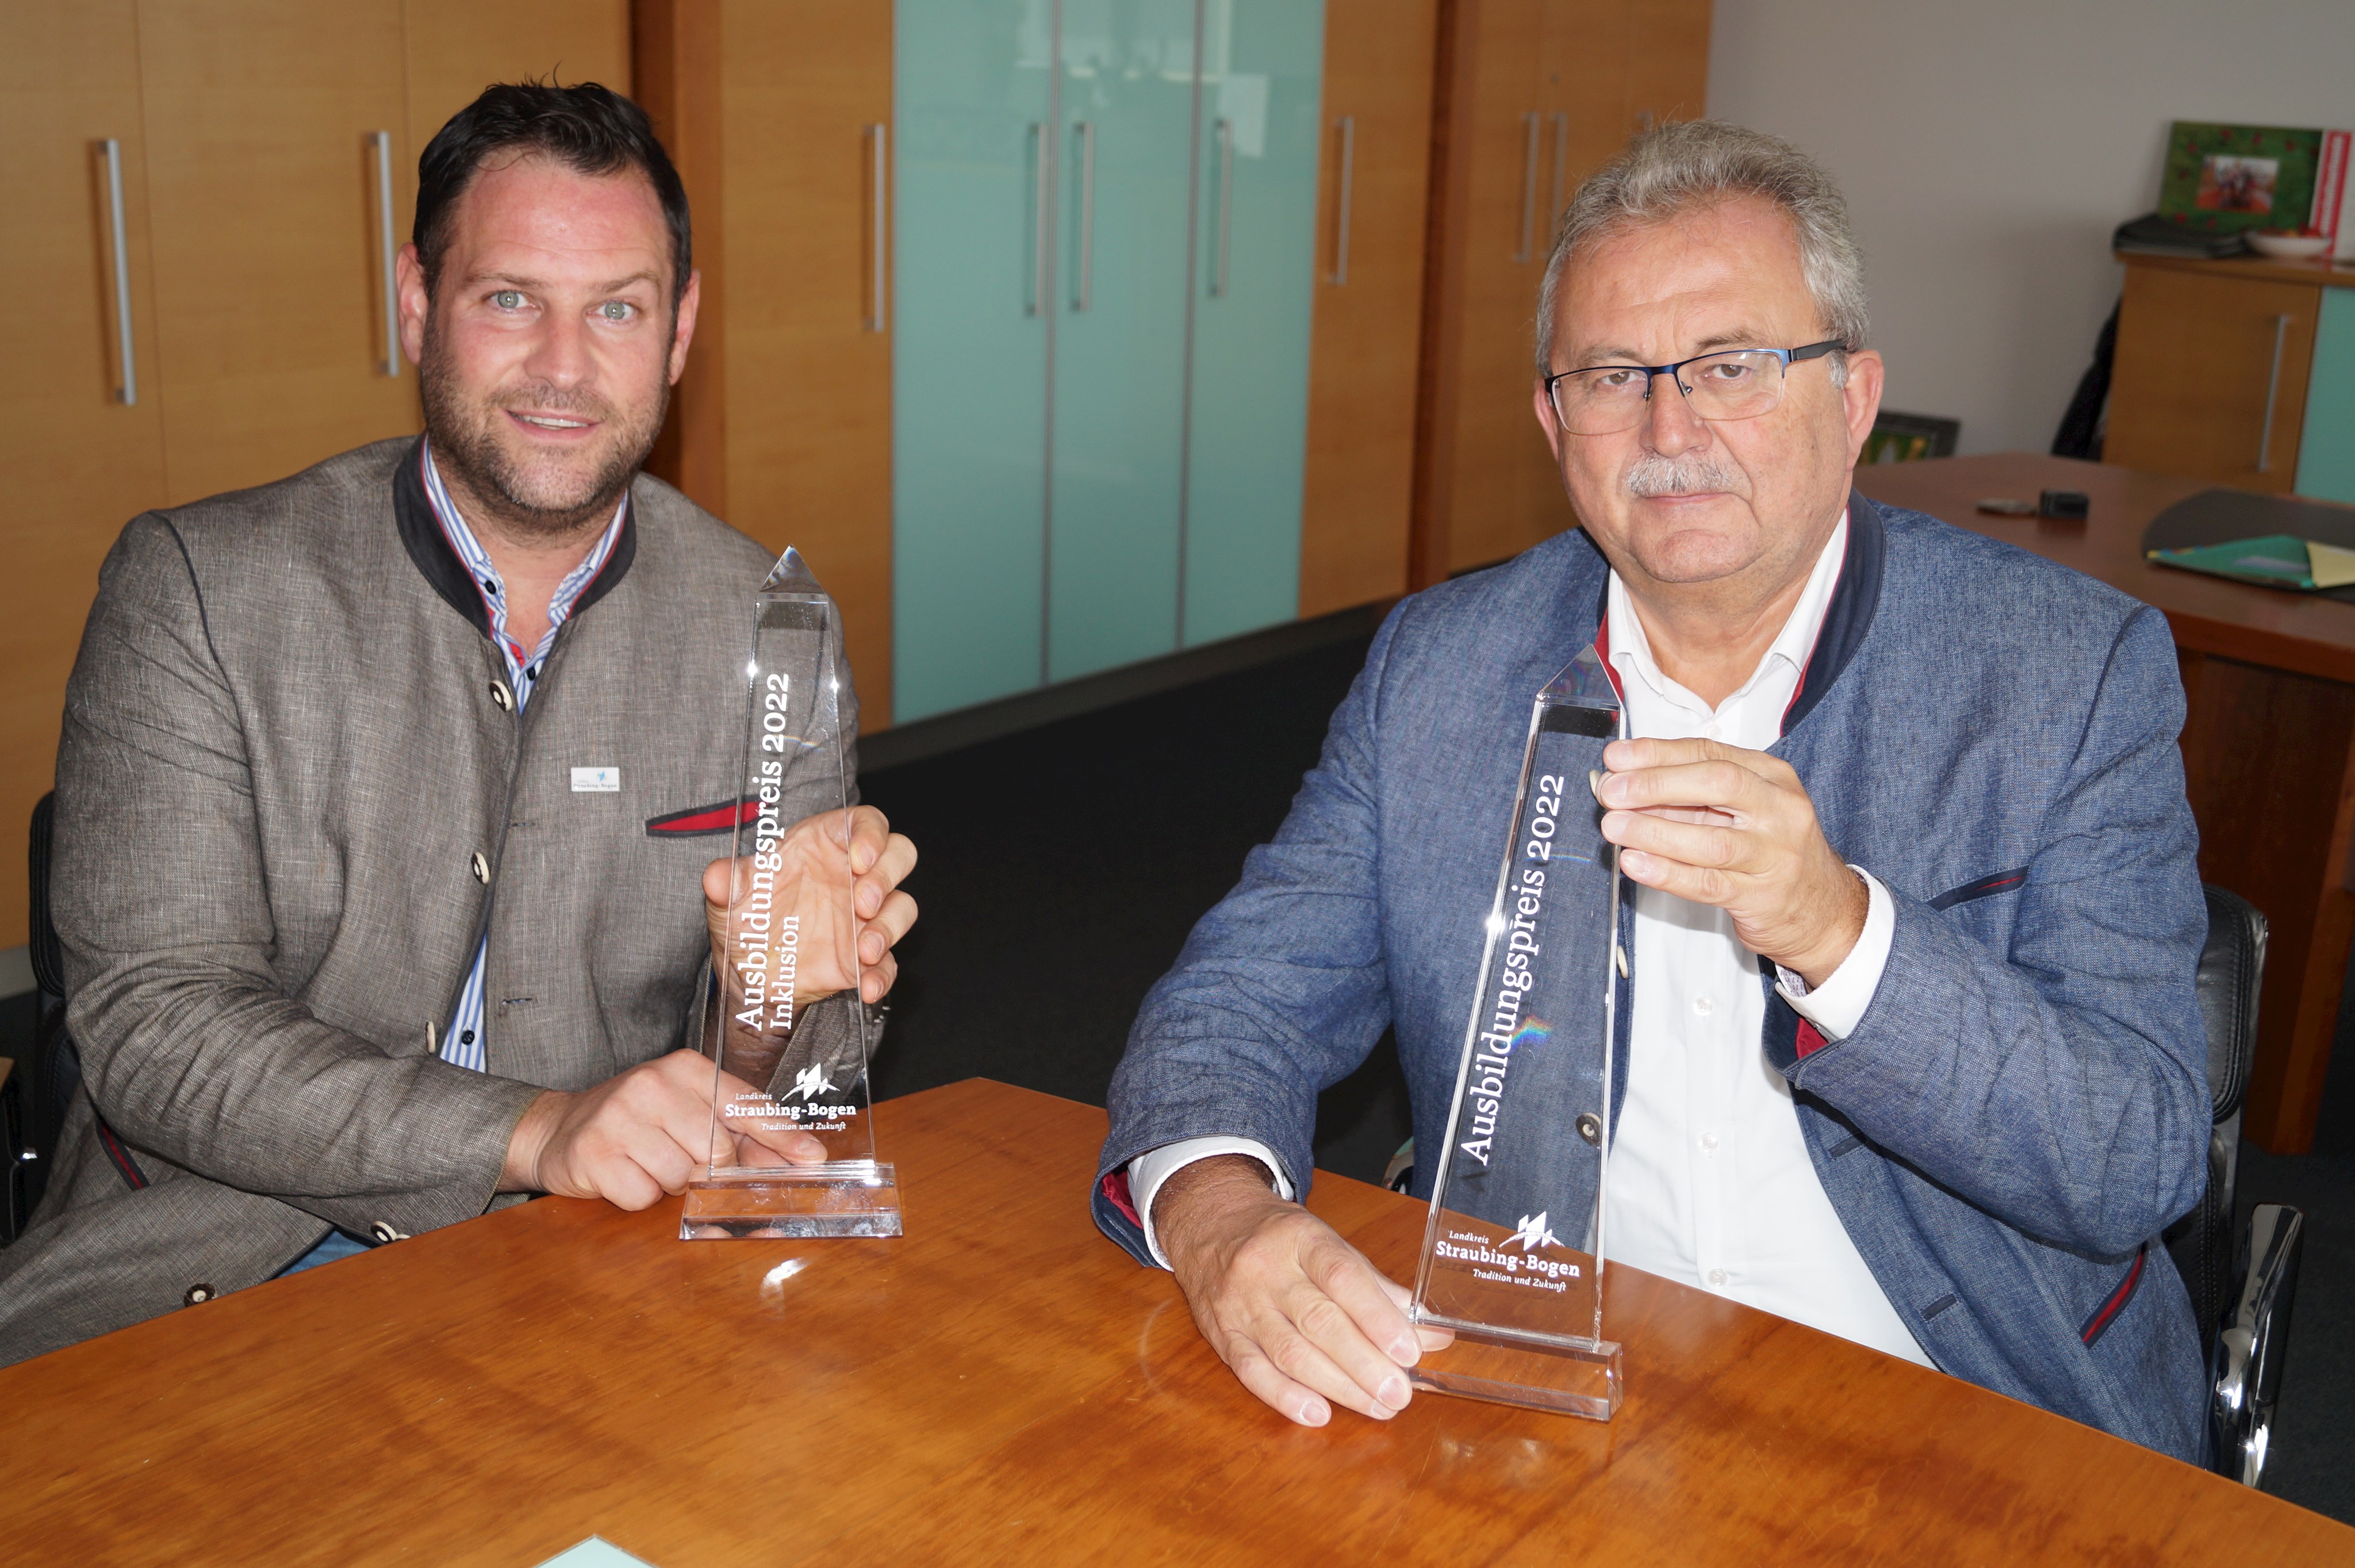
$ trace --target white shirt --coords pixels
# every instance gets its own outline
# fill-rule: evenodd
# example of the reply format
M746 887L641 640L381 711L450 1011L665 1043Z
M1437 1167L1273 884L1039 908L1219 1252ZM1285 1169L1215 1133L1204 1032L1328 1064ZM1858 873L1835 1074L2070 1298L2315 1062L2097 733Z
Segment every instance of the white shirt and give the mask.
M1760 1048L1765 1002L1755 956L1740 944L1725 912L1639 886L1635 891L1631 1038L1625 1098L1614 1140L1605 1199L1605 1256L1928 1366L1931 1362L1907 1330L1848 1234L1813 1168L1786 1082ZM1615 572L1608 588L1609 657L1623 688L1630 734L1644 739L1708 738L1760 752L1775 742L1830 603L1846 550L1845 516L1822 550L1793 613L1749 680L1715 709L1658 670L1641 622ZM1810 991L1796 974L1780 972L1780 993L1830 1041L1854 1029L1876 991L1893 937L1894 910L1886 889L1859 868L1870 892L1866 926L1854 949L1822 987ZM1183 1165L1223 1152L1251 1155L1273 1171L1281 1197L1295 1195L1271 1150L1251 1139L1189 1139L1141 1154L1129 1164L1131 1191L1155 1256L1166 1264L1151 1225L1152 1202L1162 1182Z

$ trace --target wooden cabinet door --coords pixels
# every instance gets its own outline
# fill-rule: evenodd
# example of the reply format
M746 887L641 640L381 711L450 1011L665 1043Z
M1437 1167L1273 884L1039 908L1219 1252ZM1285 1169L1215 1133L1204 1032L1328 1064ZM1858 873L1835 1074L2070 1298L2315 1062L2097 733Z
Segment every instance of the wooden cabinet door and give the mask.
M595 81L622 94L633 91L629 0L500 0L494 5L476 0L403 0L410 155L405 166L404 200L413 199L415 160L440 128L490 84L543 80L569 85ZM407 234L410 209L404 206L400 227Z
M702 265L725 274L727 351L721 375L727 416L726 490L730 521L774 550L795 545L840 606L866 731L889 724L891 708L891 299L887 270L893 37L892 6L824 0L740 0L724 6L719 69L725 227Z
M1508 558L1576 521L1530 403L1536 368L1533 331L1542 271L1558 216L1582 179L1619 152L1646 115L1700 113L1708 46L1709 0L1460 0L1449 42L1453 51L1441 253L1426 417L1433 443L1424 464L1423 512L1412 553L1416 583Z
M1545 250L1550 253L1551 239L1567 203L1583 179L1623 150L1636 123L1629 96L1636 14L1647 8L1647 0L1547 0L1540 48L1547 138Z
M11 301L8 374L0 388L0 465L9 476L0 511L0 835L19 843L36 800L50 787L64 689L103 556L129 517L165 500L150 272L136 14L133 0L28 0L0 15L0 197L7 240L0 248L0 296ZM113 207L102 142L117 143L123 198L133 402L124 402L123 325L118 315ZM27 942L25 901L0 900L0 948Z
M2121 312L2104 457L2108 462L2261 491L2287 492L2294 485L2321 288L2316 286L2225 277L2145 264L2129 264Z
M388 375L380 208L373 133L389 132L395 172L413 165L404 89L402 15L399 0L246 0L231 12L200 0L139 0L139 61L144 87L167 485L176 503L280 478L357 444L420 428L414 372L403 363Z
M1711 0L1631 0L1625 95L1625 115L1622 136L1663 121L1697 119L1704 115L1712 10Z
M1406 592L1425 247L1437 0L1359 0L1327 8L1324 51L1323 136L1298 611L1310 617Z
M1572 521L1531 405L1535 299L1545 251L1550 125L1541 56L1546 5L1540 0L1465 0L1455 14L1444 197L1445 229L1430 396L1434 441L1425 480L1433 560L1417 563L1421 581L1506 558Z

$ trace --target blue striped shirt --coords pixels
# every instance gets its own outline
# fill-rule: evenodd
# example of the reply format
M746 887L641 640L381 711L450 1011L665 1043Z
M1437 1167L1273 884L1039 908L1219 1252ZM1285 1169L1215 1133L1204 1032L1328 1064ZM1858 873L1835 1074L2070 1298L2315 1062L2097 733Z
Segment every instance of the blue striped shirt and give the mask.
M549 630L535 647L527 651L508 636L504 580L447 494L427 442L421 466L425 488L435 516L451 548L466 567L484 600L492 630L492 639L506 665L517 723L538 681L545 658L576 602L605 564L619 537L627 505L626 495L598 542L556 588L548 610ZM485 1071L485 975L487 941L486 933L439 1045L442 1060L476 1071Z

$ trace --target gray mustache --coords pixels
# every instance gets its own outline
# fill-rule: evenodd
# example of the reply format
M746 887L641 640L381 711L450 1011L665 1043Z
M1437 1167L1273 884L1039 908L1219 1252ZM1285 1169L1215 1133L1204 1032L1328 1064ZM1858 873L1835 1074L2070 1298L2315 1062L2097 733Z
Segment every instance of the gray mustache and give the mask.
M1671 457L1655 453L1641 455L1628 469L1625 482L1631 494L1645 497L1707 492L1741 492L1744 485L1742 472L1707 453Z

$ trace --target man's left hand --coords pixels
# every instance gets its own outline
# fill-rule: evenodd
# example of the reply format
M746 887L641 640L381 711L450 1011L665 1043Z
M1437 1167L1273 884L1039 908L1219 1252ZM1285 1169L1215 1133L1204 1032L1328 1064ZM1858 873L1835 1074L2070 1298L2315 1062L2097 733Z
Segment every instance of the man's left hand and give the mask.
M1605 839L1622 847L1621 868L1637 883L1728 911L1742 944L1818 987L1831 976L1862 933L1869 905L1867 886L1828 844L1806 790L1792 766L1775 757L1709 739L1615 741L1604 751L1606 772L1594 791L1605 810L1600 827Z
M916 848L906 836L891 832L882 812L861 805L845 811L826 811L797 823L775 841L781 863L776 879L776 906L800 915L805 934L802 955L802 999L805 1002L848 987L856 972L863 1001L879 1002L897 976L893 948L916 921L917 905L899 885L916 864ZM741 886L750 886L753 868L749 859L718 859L709 865L702 880L714 965L728 974L727 928L731 865ZM850 952L837 951L837 937L856 943L856 969Z

